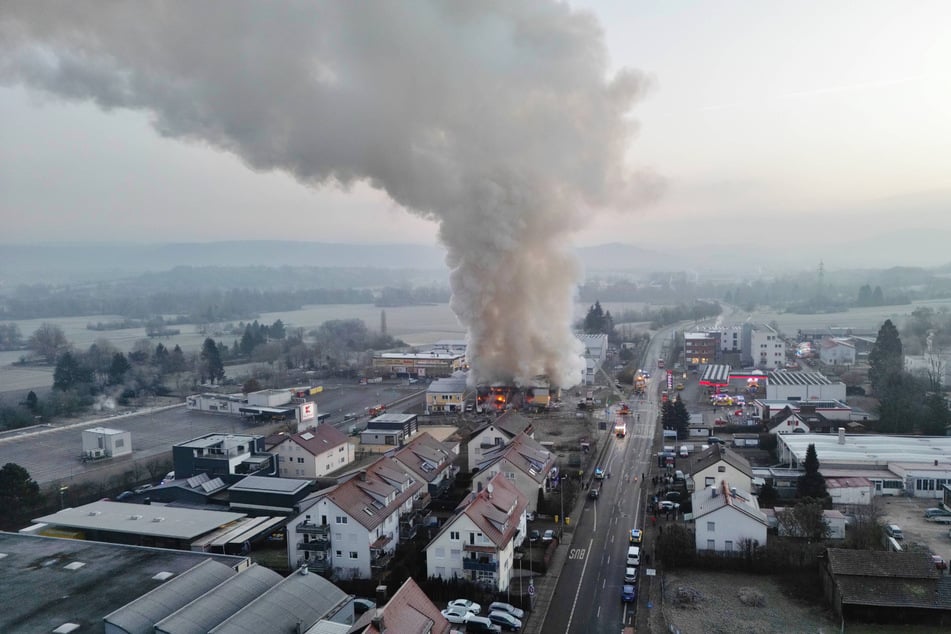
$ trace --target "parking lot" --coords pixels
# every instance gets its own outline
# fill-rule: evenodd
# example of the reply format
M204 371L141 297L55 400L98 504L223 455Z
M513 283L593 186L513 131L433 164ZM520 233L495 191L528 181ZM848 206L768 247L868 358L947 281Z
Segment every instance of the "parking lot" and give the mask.
M947 561L951 561L951 538L949 534L951 530L951 524L929 521L922 516L926 508L939 506L940 499L933 499L897 497L880 497L881 523L886 524L897 524L901 527L904 534L903 542L906 548L919 543L935 554L940 555Z

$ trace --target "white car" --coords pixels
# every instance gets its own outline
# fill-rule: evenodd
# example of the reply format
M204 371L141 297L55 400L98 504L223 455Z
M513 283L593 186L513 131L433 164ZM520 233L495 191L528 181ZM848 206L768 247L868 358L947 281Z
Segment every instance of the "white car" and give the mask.
M452 624L465 624L471 613L467 610L465 608L456 606L457 607L450 607L441 611L442 615Z
M480 614L481 608L479 604L467 599L456 599L448 603L447 609L458 607L472 613L477 615Z
M522 619L524 616L524 611L508 603L500 602L494 602L489 605L489 612L506 612L518 619Z

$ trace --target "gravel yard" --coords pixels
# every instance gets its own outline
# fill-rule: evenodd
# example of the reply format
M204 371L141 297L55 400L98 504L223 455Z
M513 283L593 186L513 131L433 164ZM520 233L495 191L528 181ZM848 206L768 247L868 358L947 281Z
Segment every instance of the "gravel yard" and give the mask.
M762 634L775 633L792 634L799 633L838 632L840 625L832 612L822 602L822 598L796 599L802 594L773 577L724 572L682 570L664 575L665 589L663 603L661 607L672 632L684 634ZM664 631L652 623L651 631ZM814 582L818 588L818 577Z

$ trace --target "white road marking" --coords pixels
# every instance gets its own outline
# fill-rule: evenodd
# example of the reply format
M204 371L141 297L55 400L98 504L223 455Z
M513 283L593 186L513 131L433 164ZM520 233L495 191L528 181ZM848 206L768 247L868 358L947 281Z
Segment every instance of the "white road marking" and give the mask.
M586 558L582 570L577 587L575 596L572 605L565 631L570 631L570 626L577 603L589 558ZM590 549L593 544L593 537L589 541L588 549Z

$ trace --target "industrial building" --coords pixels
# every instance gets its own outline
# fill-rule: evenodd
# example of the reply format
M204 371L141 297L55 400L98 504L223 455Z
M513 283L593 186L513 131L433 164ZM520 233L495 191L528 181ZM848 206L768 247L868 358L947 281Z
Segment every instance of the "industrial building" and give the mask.
M261 419L297 421L299 432L318 421L317 402L311 398L321 392L323 387L298 387L283 389L269 389L243 394L229 394L203 393L186 397L186 409L191 410L227 414Z
M777 436L777 453L782 463L800 469L809 445L814 444L822 473L834 477L866 477L873 483L876 495L906 495L912 497L942 499L943 484L951 483L951 437L894 436L890 435L847 435L841 428L838 434L786 434Z
M432 350L427 352L415 353L384 353L373 355L372 366L376 371L404 377L447 377L458 371L466 369L466 353L437 350Z

